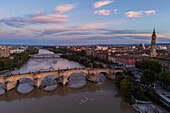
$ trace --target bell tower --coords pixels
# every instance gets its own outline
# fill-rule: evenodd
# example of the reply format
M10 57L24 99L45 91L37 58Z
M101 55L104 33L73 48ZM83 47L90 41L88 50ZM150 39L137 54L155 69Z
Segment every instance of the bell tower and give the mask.
M154 28L152 36L151 45L150 56L152 57L156 57L157 53L156 52L156 35L155 28Z

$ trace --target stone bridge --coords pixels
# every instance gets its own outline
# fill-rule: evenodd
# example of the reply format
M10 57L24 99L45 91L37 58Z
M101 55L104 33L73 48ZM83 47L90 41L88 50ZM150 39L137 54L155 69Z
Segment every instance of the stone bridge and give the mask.
M109 69L101 68L97 69L91 68L87 68L83 69L71 69L55 70L51 71L35 72L21 74L17 74L8 76L1 76L0 79L0 83L4 84L6 92L16 87L19 80L23 78L27 78L31 79L34 83L34 86L38 88L42 87L41 86L42 79L49 75L57 76L56 77L59 83L63 83L61 84L66 85L67 82L68 84L69 77L74 73L82 73L86 74L87 81L88 80L94 82L96 82L96 76L101 73L103 73L106 77L110 79L114 79L116 76L115 74L119 72L121 73L124 71L121 69Z
M30 55L31 58L59 58L60 57L59 54L38 54L34 55Z

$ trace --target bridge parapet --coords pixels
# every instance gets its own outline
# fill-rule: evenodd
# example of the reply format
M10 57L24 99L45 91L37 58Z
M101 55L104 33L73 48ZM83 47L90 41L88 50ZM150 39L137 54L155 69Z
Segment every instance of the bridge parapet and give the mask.
M17 74L0 77L0 83L2 83L6 86L6 90L8 91L16 87L18 81L22 78L27 78L31 79L34 83L34 85L38 88L42 87L41 86L41 82L46 76L51 75L56 76L56 77L61 84L66 85L70 76L74 73L82 73L86 74L86 77L89 81L96 82L96 76L101 73L103 73L105 74L107 78L114 79L116 77L115 74L115 73L119 72L123 72L123 70L117 70L104 68L100 69L94 68L86 68L80 69L76 68L78 69L67 69L47 71L41 71L26 73L21 74Z

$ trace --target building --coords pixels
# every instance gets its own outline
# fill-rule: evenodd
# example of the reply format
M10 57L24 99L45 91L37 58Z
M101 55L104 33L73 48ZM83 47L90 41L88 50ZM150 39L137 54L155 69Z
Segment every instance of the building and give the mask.
M86 54L87 55L92 56L96 56L96 52L95 47L87 47L82 50L85 50Z
M18 49L12 49L10 50L10 54L17 54L21 53L25 51L26 50L22 49L16 48Z
M108 48L107 46L97 46L96 48L97 50L101 50L105 51L109 49Z
M145 50L145 48L144 44L142 44L140 43L138 50Z
M135 63L138 61L147 60L152 59L149 57L138 55L122 55L120 56L116 56L116 63L121 64L127 67L135 67Z
M5 57L9 57L10 55L10 49L6 46L0 46L0 58Z
M170 55L166 55L162 56L155 57L152 59L159 61L162 65L162 72L170 72Z
M150 56L152 57L156 57L157 56L156 49L156 37L155 28L152 35L151 45Z
M99 52L97 55L97 57L103 59L108 60L108 53L104 51L105 52Z
M109 57L108 55L108 60L113 62L114 64L116 62L116 58L115 55L110 55Z

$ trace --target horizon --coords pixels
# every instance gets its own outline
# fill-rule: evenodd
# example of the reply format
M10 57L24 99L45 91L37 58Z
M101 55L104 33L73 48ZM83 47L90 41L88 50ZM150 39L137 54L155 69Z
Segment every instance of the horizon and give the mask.
M61 46L135 46L140 45L136 43L137 44L133 43L135 44L86 44L82 45L84 44L80 44L68 45L69 44L61 45L44 45L46 44L42 45L38 45L34 44L35 45L31 44L33 45L23 44L1 44L1 46L31 46L29 47L34 46L39 46L46 47L50 46L48 47ZM169 41L168 43L158 43L155 45L170 45ZM140 44L144 44L146 46L152 45L149 43L140 43Z
M54 46L61 45L59 46L74 45L104 45L131 44L141 44L139 43L150 44L151 42L151 36L154 28L156 28L157 39L157 43L165 44L170 42L170 38L169 27L170 21L167 19L170 18L170 14L168 4L170 4L170 0L164 0L163 2L159 0L152 0L148 1L146 0L140 1L132 0L128 1L118 0L95 0L87 1L69 0L71 1L63 0L41 0L41 4L39 1L28 0L30 1L14 0L13 1L7 0L0 0L0 29L1 27L0 36L0 45L33 45Z

